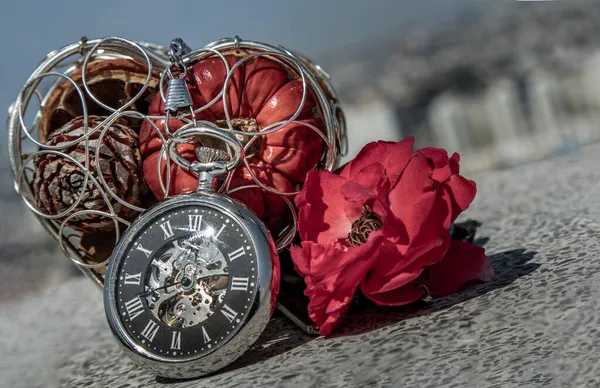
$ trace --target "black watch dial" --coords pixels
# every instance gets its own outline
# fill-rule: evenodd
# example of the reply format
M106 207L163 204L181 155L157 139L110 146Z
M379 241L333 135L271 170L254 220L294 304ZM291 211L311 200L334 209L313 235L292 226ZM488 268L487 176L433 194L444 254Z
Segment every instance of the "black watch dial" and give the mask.
M234 336L245 321L257 292L257 271L256 252L246 228L234 218L210 207L187 204L164 212L145 224L132 237L131 242L118 260L115 294L119 318L130 339L148 353L157 357L177 360L201 357L213 351Z

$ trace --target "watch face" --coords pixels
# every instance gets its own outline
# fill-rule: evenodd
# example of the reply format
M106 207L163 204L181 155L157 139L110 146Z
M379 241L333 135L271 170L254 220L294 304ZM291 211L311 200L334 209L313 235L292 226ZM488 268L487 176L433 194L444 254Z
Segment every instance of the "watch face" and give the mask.
M244 323L252 307L257 291L258 268L255 249L247 229L235 218L220 210L207 206L187 204L162 211L136 228L135 233L128 238L129 244L122 249L114 264L114 302L120 325L133 345L143 348L144 353L162 359L182 360L201 357L213 351L231 339Z

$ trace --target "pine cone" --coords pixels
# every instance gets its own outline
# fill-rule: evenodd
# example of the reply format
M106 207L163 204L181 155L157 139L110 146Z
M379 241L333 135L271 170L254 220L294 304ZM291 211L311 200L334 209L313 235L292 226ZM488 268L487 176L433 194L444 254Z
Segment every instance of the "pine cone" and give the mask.
M141 159L138 136L134 131L125 125L127 121L116 121L104 136L99 156L100 169L108 186L113 193L130 204L140 206L142 196L148 191L142 177ZM85 177L81 170L66 158L53 155L45 154L34 159L35 169L33 187L38 208L47 214L58 214L69 208L79 197ZM68 143L84 134L83 117L76 117L62 127L52 132L45 144L54 146ZM112 219L91 214L70 218L68 225L83 232L109 231L115 228ZM109 211L97 187L89 180L81 201L73 211L88 210ZM81 142L60 150L85 166L85 143ZM96 168L95 151L101 131L99 129L89 137L89 169L96 178ZM131 219L137 212L117 202L107 193L116 214L125 219ZM88 131L103 121L104 117L88 116Z

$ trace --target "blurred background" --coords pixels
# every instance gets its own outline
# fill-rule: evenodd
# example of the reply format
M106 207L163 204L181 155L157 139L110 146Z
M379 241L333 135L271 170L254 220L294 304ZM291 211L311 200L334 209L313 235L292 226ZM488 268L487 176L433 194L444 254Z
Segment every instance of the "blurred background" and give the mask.
M395 140L414 135L417 147L437 146L461 153L464 174L508 167L576 150L583 145L600 141L600 2L589 0L552 1L476 0L391 0L361 1L337 0L196 2L147 0L143 1L61 2L31 1L5 2L0 17L2 41L0 108L6 110L40 60L50 51L76 41L83 35L90 37L119 36L167 45L172 37L181 37L192 47L198 47L222 37L238 35L242 38L283 45L307 55L328 70L341 97L349 128L349 152L345 159L352 158L366 142L379 139ZM0 137L0 305L13 302L33 290L42 290L78 273L14 193L7 157L7 138L5 129Z

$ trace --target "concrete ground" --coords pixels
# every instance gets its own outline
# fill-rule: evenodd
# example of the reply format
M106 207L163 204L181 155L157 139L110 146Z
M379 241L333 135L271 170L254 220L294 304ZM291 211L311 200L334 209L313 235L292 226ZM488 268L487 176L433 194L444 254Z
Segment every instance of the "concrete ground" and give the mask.
M600 387L600 251L600 146L592 146L572 155L559 157L509 170L471 176L478 182L478 198L464 216L484 223L480 233L487 241L485 245L497 274L490 283L468 286L453 296L436 300L432 305L366 312L350 317L346 326L332 338L314 338L303 334L283 318L276 316L255 348L229 369L211 377L175 383L155 378L129 361L112 338L104 317L101 294L89 280L73 274L71 266L15 197L2 191L0 203L2 229L0 235L0 387L160 387L248 387L263 386L318 387L331 386L372 387L395 386L439 387Z

